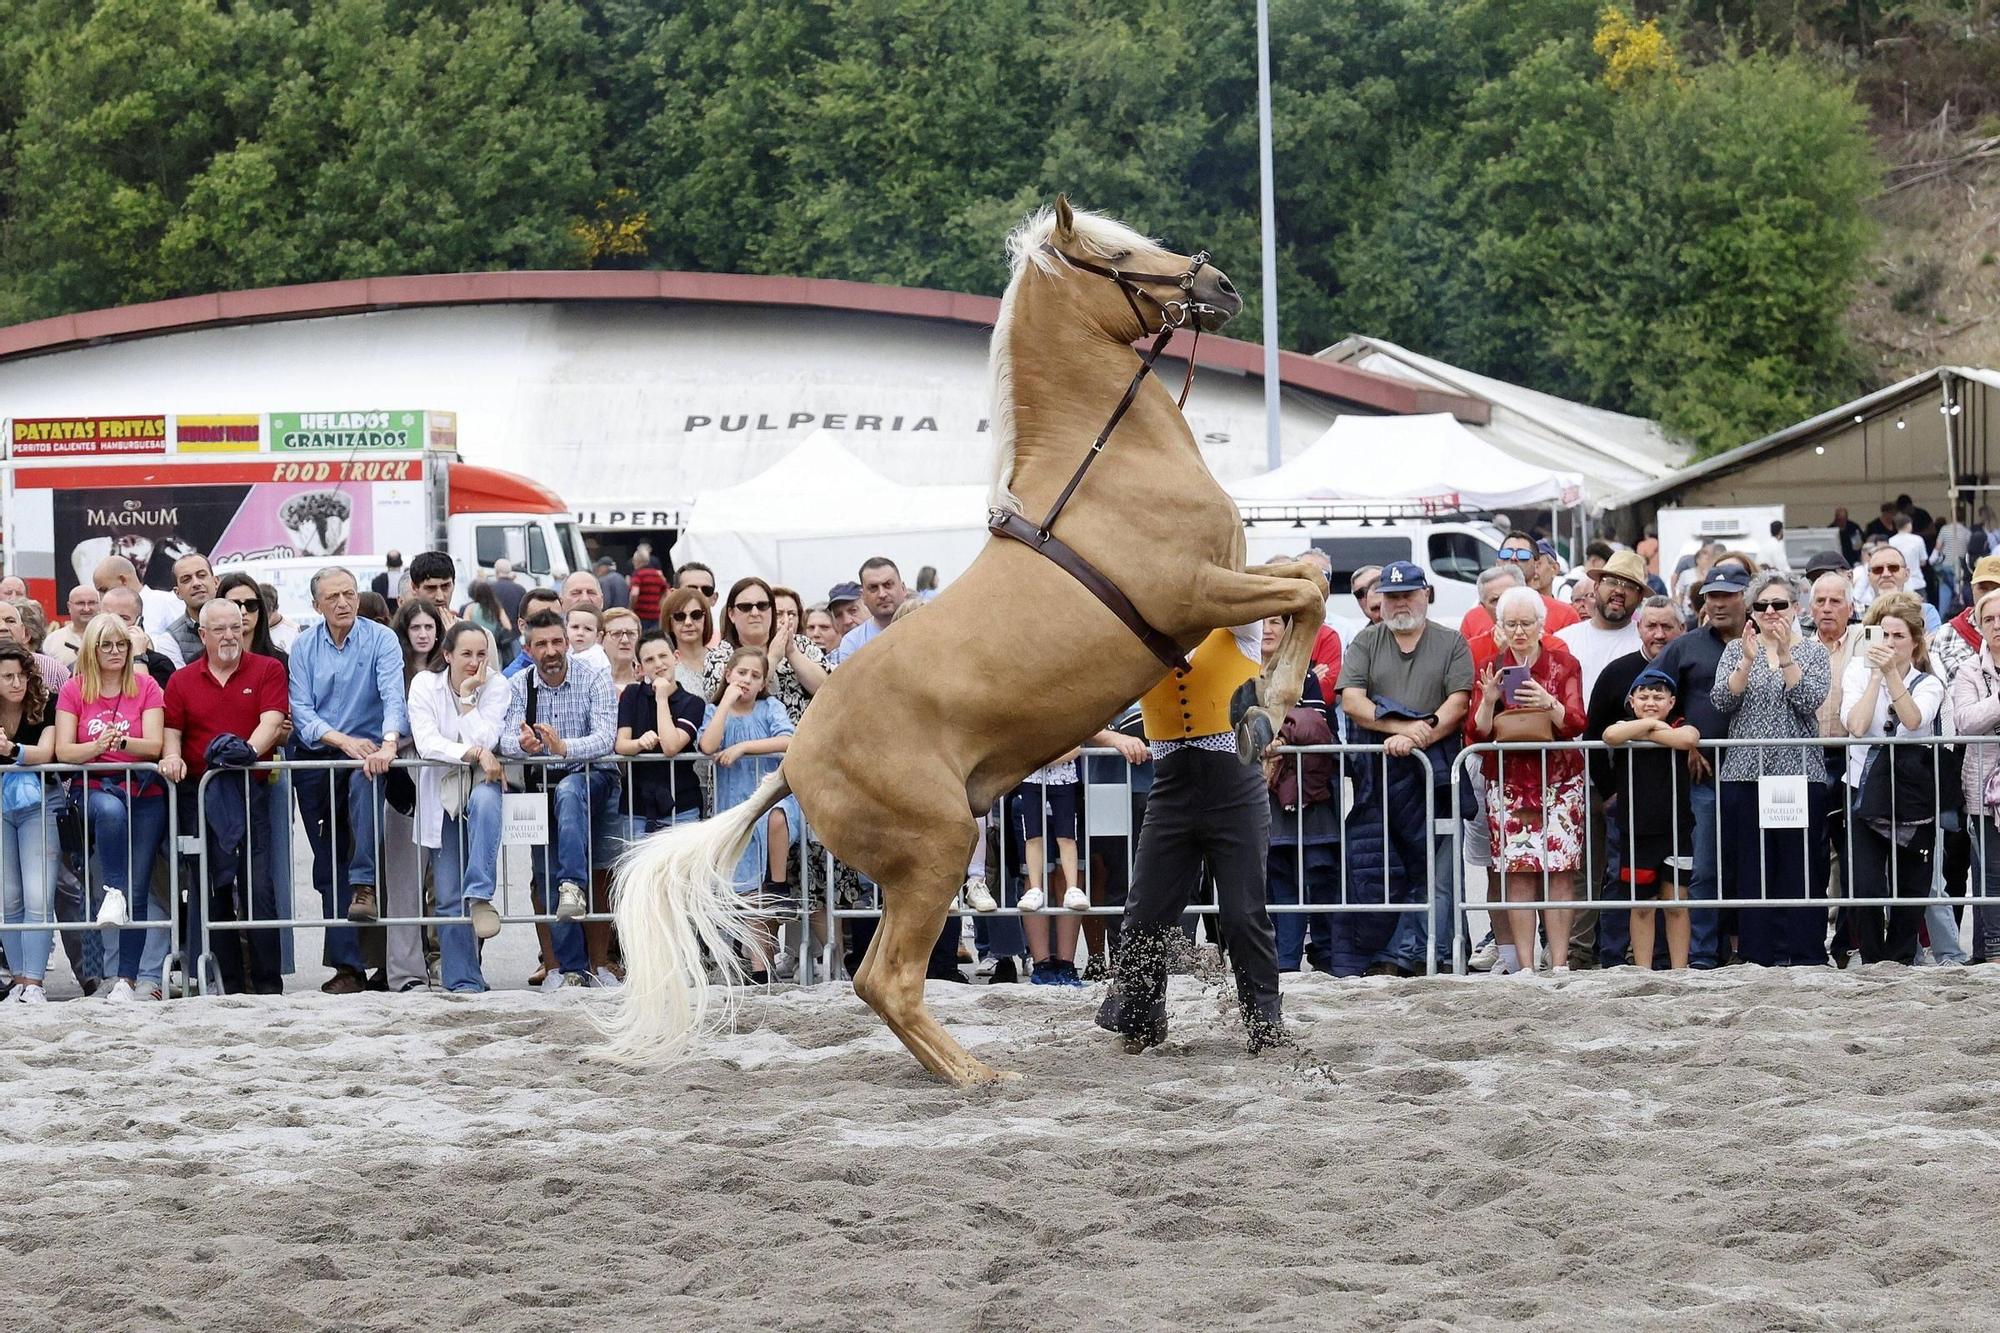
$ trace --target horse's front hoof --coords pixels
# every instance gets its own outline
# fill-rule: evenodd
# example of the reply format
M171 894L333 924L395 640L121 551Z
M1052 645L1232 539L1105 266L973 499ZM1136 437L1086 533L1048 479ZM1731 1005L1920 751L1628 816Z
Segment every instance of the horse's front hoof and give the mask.
M1246 765L1254 765L1260 762L1266 750L1273 742L1275 734L1271 723L1262 710L1258 709L1246 713L1236 726L1235 735L1238 757Z

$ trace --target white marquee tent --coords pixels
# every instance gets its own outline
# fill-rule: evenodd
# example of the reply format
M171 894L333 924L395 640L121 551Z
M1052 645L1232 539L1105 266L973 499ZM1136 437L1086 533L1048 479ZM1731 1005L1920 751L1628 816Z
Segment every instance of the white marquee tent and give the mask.
M1577 473L1555 471L1520 460L1488 443L1447 414L1372 417L1345 414L1300 455L1275 470L1232 483L1227 490L1243 507L1324 502L1381 501L1421 505L1438 509L1502 509L1532 505L1574 506L1582 500L1582 481Z
M879 554L897 560L907 581L924 565L936 566L942 583L964 571L988 538L985 523L987 487L972 485L913 486L893 481L872 469L842 445L837 434L819 429L768 469L739 484L698 494L673 550L674 563L696 560L713 567L724 590L737 578L753 574L799 590L808 604L822 600L832 584L855 580L861 561Z

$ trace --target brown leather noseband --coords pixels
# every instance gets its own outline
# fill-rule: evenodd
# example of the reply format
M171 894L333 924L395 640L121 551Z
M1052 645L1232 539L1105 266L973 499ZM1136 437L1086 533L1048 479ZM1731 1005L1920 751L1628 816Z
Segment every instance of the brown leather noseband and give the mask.
M1192 291L1199 271L1209 262L1206 250L1193 255L1185 272L1175 275L1132 273L1078 259L1045 242L1043 249L1072 267L1114 281L1143 330L1152 325L1138 304L1142 298L1158 311L1159 327L1127 388L1062 492L1038 526L1016 511L998 508L989 511L989 532L1024 543L1062 568L1118 617L1168 669L1186 669L1186 659L1177 642L1147 622L1128 597L1086 559L1051 533L1054 524L1135 399L1141 386L1177 329L1193 324L1194 341L1178 406L1184 408L1191 387L1203 315L1218 313L1215 307L1195 300ZM1183 296L1162 301L1146 289L1149 285L1177 288Z

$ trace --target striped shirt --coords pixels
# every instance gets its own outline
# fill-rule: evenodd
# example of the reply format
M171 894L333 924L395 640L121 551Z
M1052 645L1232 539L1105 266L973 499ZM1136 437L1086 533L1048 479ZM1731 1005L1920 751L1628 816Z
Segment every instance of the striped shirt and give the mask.
M541 680L539 671L531 668L509 679L510 698L498 745L503 756L523 757L519 733L527 717L528 692L532 685L536 696L536 722L550 727L567 742L567 760L578 761L599 758L611 752L617 729L616 694L610 674L569 654L565 679L556 687Z

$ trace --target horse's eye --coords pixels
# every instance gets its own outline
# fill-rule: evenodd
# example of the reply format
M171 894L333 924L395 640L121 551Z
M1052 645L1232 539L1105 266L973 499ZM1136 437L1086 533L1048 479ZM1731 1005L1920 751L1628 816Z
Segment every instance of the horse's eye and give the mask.
M1128 250L1122 250L1107 257L1113 262L1121 262L1132 257L1132 251Z

